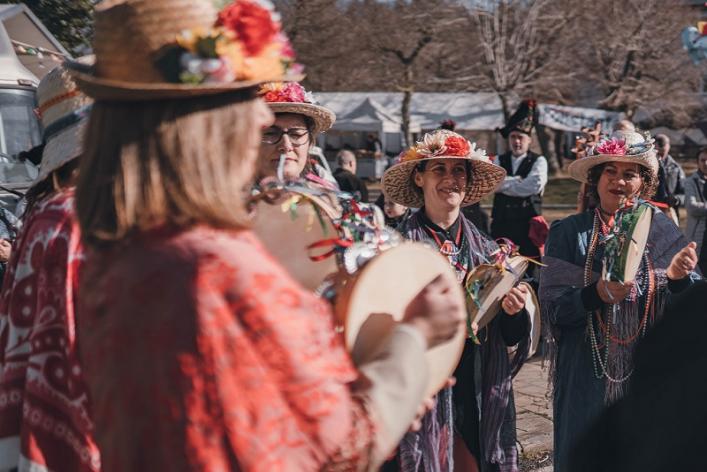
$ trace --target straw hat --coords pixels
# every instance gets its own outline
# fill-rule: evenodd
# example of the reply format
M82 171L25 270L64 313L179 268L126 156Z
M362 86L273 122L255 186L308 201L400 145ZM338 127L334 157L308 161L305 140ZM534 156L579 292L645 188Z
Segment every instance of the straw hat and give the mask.
M326 131L331 128L336 119L335 113L331 110L318 104L311 92L307 92L299 83L293 82L270 82L262 85L258 93L268 104L271 109L274 113L290 113L303 115L311 118L315 124L314 135Z
M459 134L446 130L437 130L425 135L423 139L402 154L399 162L384 173L382 181L384 192L395 202L408 207L418 208L424 206L424 199L421 189L416 186L412 178L412 174L416 166L422 161L444 159L464 159L470 162L472 175L467 184L465 197L462 202L461 207L470 205L479 201L488 194L492 193L505 177L506 173L504 169L492 163L484 150L476 147L476 143L471 143Z
M60 65L44 76L38 85L37 94L39 106L37 110L41 117L45 143L39 173L32 186L41 182L53 172L82 153L83 139L92 100L78 90L67 69Z
M643 135L634 131L614 131L611 136L600 141L590 152L587 156L573 161L568 167L568 173L574 179L584 183L588 183L589 171L594 166L608 162L623 162L637 164L647 168L656 176L659 166L656 156L652 139L649 134Z
M301 78L301 66L294 63L294 54L288 41L280 29L280 25L270 3L264 0L236 0L217 14L210 0L105 0L96 6L94 15L95 25L93 48L96 58L95 67L89 68L70 63L76 82L85 93L100 100L149 100L188 97L229 92L256 86L265 81L284 80Z

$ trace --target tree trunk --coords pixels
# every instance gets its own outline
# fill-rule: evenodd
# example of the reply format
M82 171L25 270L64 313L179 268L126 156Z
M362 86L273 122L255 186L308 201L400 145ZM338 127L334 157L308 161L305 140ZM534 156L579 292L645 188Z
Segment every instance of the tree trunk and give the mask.
M401 109L402 130L404 146L406 148L412 145L412 134L410 130L410 116L411 112L410 107L413 90L412 80L413 76L412 65L406 65L405 75L406 83L403 92L403 97Z
M503 92L496 92L499 97L501 101L502 106L502 110L504 117L504 122L506 123L509 121L511 114L509 106L509 101L505 93Z
M557 161L562 158L559 156L556 148L555 131L543 126L536 126L537 134L542 153L546 158L548 165L548 173L551 175L555 175L561 166Z

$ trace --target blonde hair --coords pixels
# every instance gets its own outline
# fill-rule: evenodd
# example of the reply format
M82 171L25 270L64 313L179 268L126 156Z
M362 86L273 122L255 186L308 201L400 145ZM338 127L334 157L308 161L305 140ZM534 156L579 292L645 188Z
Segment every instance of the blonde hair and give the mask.
M89 245L117 242L135 233L163 226L184 227L200 223L219 228L234 229L246 227L248 223L243 187L255 164L245 159L257 144L248 142L252 133L252 115L256 103L251 90L234 94L150 102L98 102L94 104L88 128L84 154L82 158L76 194L77 215L84 240Z

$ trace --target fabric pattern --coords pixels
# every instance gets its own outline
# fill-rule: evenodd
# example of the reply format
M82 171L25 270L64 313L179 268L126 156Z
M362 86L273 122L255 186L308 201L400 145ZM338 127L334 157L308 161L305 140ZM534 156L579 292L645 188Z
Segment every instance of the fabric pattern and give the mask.
M100 470L100 456L92 435L93 427L89 413L89 400L78 361L74 306L77 296L77 286L83 258L78 229L73 216L73 190L54 195L39 203L29 216L14 248L0 298L0 470L16 467L21 471L56 471L79 472Z
M82 357L94 407L97 440L100 446L105 470L227 471L231 470L274 471L356 470L367 464L375 430L362 400L351 393L351 385L359 376L334 329L332 315L327 305L295 283L265 251L251 231L226 231L199 227L181 231L160 230L136 236L123 245L88 254L82 291L79 331Z

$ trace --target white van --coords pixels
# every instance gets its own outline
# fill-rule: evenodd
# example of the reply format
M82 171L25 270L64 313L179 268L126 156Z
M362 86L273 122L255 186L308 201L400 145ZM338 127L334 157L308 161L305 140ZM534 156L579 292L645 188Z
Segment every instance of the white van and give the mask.
M0 205L12 211L19 197L18 193L23 193L38 174L38 167L28 160L21 161L18 157L21 152L28 151L41 143L41 129L38 117L35 111L36 105L36 89L39 81L36 76L23 66L17 57L12 44L1 21L0 24Z

